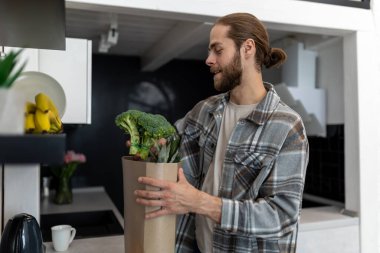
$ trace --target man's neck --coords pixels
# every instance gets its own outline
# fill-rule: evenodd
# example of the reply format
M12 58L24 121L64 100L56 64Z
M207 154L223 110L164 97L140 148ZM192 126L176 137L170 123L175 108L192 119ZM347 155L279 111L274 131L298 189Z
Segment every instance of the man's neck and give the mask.
M241 84L237 86L232 90L231 89L230 98L231 102L239 105L256 104L260 102L264 98L266 94L266 90L264 86L261 73L256 73L248 75L243 75L242 77Z

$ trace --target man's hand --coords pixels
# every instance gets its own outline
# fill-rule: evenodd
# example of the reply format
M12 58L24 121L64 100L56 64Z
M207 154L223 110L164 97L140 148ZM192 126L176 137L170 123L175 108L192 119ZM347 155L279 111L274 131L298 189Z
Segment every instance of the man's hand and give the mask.
M135 191L135 195L139 198L136 199L137 203L147 206L158 206L162 207L161 210L155 211L146 215L147 218L153 218L159 216L170 214L184 214L193 211L192 208L196 201L199 197L199 191L187 182L181 167L178 172L178 182L174 182L146 177L141 177L138 179L139 183L157 187L162 189L158 191L138 190Z
M138 179L139 183L157 187L162 189L158 191L140 190L136 190L135 194L137 197L136 202L143 205L161 207L161 209L146 214L146 218L153 218L165 215L174 214L185 214L191 212L205 215L211 218L217 222L220 222L221 210L221 199L207 194L194 188L186 179L181 167L178 172L178 182L174 182L146 177L141 177Z

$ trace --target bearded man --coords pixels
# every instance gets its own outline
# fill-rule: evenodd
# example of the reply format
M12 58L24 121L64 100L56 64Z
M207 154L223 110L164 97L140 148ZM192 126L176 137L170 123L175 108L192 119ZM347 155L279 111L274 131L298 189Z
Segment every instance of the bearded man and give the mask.
M253 15L246 13L235 13L217 19L210 33L209 52L206 62L213 76L215 89L222 93L199 102L176 126L182 137L181 146L182 166L179 170L178 181L174 183L145 177L139 178L140 183L160 187L161 191L136 191L137 203L148 206L162 206L160 210L147 214L146 219L171 214L178 214L176 249L177 253L192 252L208 253L213 252L269 252L294 253L296 249L297 232L306 170L309 154L309 146L303 123L300 116L281 101L271 84L263 82L262 69L280 65L286 60L286 54L282 49L270 47L268 35L264 25Z

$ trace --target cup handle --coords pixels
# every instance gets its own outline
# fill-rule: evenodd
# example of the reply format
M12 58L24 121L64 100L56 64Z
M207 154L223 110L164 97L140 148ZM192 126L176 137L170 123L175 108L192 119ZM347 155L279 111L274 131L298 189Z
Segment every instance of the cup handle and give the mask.
M69 241L69 243L70 245L73 240L76 234L76 229L72 227L71 230L71 235Z

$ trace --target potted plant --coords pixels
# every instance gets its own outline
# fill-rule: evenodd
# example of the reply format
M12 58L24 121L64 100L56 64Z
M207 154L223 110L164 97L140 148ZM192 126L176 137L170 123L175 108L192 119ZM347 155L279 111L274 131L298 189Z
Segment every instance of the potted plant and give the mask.
M3 56L0 57L0 88L3 89L9 89L24 69L26 63L22 64L20 67L16 68L16 64L18 63L20 53L22 52L22 49L21 49L17 51L11 51Z
M169 123L162 115L146 113L136 110L129 110L118 115L115 120L117 126L130 135L129 146L129 156L122 156L124 193L124 215L125 253L151 253L159 252L172 253L175 249L175 237L176 215L163 216L153 219L145 220L145 212L155 211L155 207L145 207L137 204L135 200L134 190L140 189L159 190L154 187L146 186L139 184L137 179L142 176L146 176L154 178L176 181L180 158L178 152L180 142L180 138L174 126Z
M13 84L22 72L25 66L25 63L20 66L17 65L19 58L19 56L22 50L16 51L11 51L4 56L0 56L0 133L4 134L23 133L23 118L24 100L20 93L19 95L11 89Z

